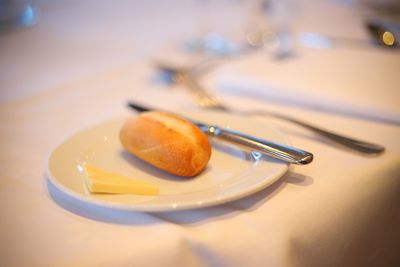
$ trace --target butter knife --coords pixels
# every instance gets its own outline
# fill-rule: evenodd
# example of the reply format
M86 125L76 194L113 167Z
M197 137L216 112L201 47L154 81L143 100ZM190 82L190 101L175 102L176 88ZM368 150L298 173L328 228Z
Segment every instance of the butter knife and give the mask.
M314 155L309 152L293 147L287 145L281 144L256 137L246 134L230 129L220 127L215 125L211 125L188 118L186 118L202 130L207 135L218 139L236 144L251 150L254 150L262 153L268 156L290 163L301 165L311 163ZM129 101L128 106L139 112L144 112L154 110L154 109L135 103Z

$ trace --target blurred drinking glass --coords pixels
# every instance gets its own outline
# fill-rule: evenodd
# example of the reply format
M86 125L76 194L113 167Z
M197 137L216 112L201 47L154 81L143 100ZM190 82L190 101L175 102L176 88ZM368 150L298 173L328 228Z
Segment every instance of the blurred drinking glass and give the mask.
M294 10L292 0L195 0L195 7L197 16L196 31L195 37L190 39L186 44L190 51L195 52L200 52L217 55L237 55L246 50L257 48L273 48L282 55L287 55L292 49L291 29Z
M186 47L193 52L199 52L217 55L233 55L239 53L242 45L245 41L246 35L251 17L252 7L257 1L253 0L198 0L194 1L197 20L195 27L195 36L186 42Z
M0 33L2 33L22 28L30 27L36 24L38 20L38 9L32 6L28 1L24 0L0 0Z

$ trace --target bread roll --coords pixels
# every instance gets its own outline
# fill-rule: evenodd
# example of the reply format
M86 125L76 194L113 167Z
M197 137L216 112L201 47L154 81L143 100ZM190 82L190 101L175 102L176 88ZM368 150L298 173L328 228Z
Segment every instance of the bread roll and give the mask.
M151 111L142 113L138 116L127 120L120 131L120 140L123 146L131 153L145 161L167 172L180 176L194 176L200 173L206 167L211 155L211 146L207 137L200 129L190 122L174 115L162 112Z

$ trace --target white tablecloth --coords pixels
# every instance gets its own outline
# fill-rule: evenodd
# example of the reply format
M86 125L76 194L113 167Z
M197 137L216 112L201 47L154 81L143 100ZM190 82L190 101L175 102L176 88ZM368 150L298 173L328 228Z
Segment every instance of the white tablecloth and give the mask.
M190 34L195 24L193 3L182 1L151 1L144 3L125 1L42 1L33 3L41 9L40 20L35 27L0 35L0 120L0 236L0 259L3 266L341 266L399 266L400 224L400 128L396 125L383 123L270 102L269 107L351 136L380 143L387 148L381 156L364 156L341 149L297 126L277 120L265 119L280 129L294 145L313 152L315 156L314 163L303 166L291 166L289 172L271 186L249 197L219 206L196 210L156 213L120 211L91 205L75 199L60 191L48 181L45 172L48 157L53 148L73 134L107 119L132 113L124 105L130 99L172 110L183 111L196 109L183 90L173 90L155 81L152 60L157 57L181 57L183 52L171 49L171 44ZM274 62L263 52L259 52L271 69L271 81L280 81L279 86L310 88L324 87L333 90L335 85L362 88L364 98L379 96L375 103L391 103L392 110L399 112L398 74L400 58L399 52L374 49L361 50L341 48L337 50L318 50L299 48L297 57ZM342 1L316 2L299 1L298 29L366 38L361 21L352 8ZM231 94L217 87L218 75L244 69L252 74L262 73L259 65L248 66L249 58L226 61L219 70L204 78L203 82L233 106L265 108L265 100ZM334 69L344 63L348 63L357 75ZM378 69L379 77L364 77L375 82L366 84L363 75L375 75L368 70L373 66ZM335 78L323 70L327 66L334 71ZM366 62L365 57L375 58L377 61ZM357 98L357 94L348 93L350 98ZM292 74L285 81L286 73Z

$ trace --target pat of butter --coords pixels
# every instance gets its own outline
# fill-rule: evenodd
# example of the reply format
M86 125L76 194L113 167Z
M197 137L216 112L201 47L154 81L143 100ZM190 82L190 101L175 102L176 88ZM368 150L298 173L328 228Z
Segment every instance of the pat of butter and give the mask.
M132 179L132 178L113 173L100 169L89 164L85 164L85 169L86 173L85 177L86 183L88 188L91 193L102 193L125 194L152 195L158 195L158 187L155 185L148 182Z

